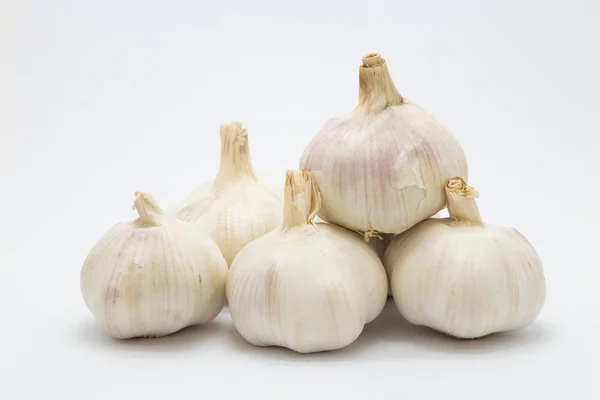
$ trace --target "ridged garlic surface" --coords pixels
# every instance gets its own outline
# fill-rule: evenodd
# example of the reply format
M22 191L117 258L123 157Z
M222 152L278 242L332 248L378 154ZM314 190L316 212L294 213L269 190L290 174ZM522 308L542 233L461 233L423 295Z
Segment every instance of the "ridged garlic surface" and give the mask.
M280 346L302 353L318 352L342 348L354 342L365 326L381 313L387 298L387 282L384 268L376 252L357 234L341 227L325 223L317 224L313 219L321 204L321 197L312 175L306 171L287 171L284 204L284 221L281 226L268 234L253 241L240 251L230 268L226 288L229 307L234 326L244 339L257 346Z
M413 324L425 326L458 338L477 338L496 332L518 330L531 324L542 310L546 294L546 287L542 264L535 250L525 237L515 229L482 222L476 203L478 193L461 178L453 178L448 181L446 188L450 218L434 218L424 221L395 238L386 251L384 262L391 284L395 304L406 319Z
M205 323L215 318L223 307L225 300L225 284L228 267L215 242L207 235L176 219L167 217L149 194L137 192L133 203L140 217L130 222L122 222L109 229L92 249L84 262L80 277L81 291L86 305L102 328L115 338L124 339L136 337L158 337L171 334L189 326Z
M384 59L378 53L364 56L359 71L359 103L355 110L347 115L331 119L325 124L306 148L300 160L300 167L313 172L323 196L323 203L319 215L322 219L365 234L366 239L376 232L400 233L441 211L445 207L444 185L447 180L455 176L467 176L467 162L463 150L454 136L440 123L418 106L400 95L393 82Z
M214 182L203 184L196 189L179 205L168 212L180 220L194 224L198 229L209 233L218 245L229 266L239 250L251 241L265 234L281 224L282 218L282 189L259 177L255 173L250 159L247 130L238 122L222 125L220 129L221 147L220 169Z

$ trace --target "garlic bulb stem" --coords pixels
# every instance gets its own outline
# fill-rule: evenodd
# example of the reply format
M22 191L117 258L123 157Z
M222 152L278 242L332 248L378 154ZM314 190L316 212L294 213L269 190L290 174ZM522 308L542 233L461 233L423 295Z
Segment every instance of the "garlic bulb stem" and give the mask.
M383 111L386 107L401 105L404 100L398 91L391 77L385 60L380 54L374 53L369 53L362 58L363 63L359 69L359 108L366 114L376 115Z
M472 225L484 226L481 218L479 209L476 203L476 199L478 198L478 192L472 187L468 185L462 177L456 177L449 180L448 181L445 188L449 214L452 219Z
M161 225L160 220L164 218L165 214L163 210L149 194L142 192L135 192L134 196L135 196L133 207L138 212L139 218L134 222L138 222L144 225L155 226Z
M214 183L215 186L224 185L230 185L232 181L239 180L248 179L256 180L256 176L252 167L248 142L247 131L240 122L233 122L230 124L224 124L220 126L221 146L221 155L219 171Z
M321 197L314 178L311 173L305 170L286 171L286 179L284 199L284 215L283 230L287 231L297 226L312 224L315 217L321 206Z

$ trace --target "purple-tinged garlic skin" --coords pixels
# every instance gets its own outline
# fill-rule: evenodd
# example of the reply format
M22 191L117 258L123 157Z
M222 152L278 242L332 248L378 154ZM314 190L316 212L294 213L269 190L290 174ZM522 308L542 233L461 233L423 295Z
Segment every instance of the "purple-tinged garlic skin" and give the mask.
M360 95L358 107L348 115L334 118L326 123L305 149L300 161L300 168L308 170L314 174L323 197L323 203L319 215L325 221L338 224L350 229L371 235L375 232L380 232L397 234L434 215L445 207L444 182L455 176L467 176L468 170L466 157L459 143L449 130L420 107L404 98L398 93L390 76L385 60L377 54L369 54L363 58L363 64L359 70Z

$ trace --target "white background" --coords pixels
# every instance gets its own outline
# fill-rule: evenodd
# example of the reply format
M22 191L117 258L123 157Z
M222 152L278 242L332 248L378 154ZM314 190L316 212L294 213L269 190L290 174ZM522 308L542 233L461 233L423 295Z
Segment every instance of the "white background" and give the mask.
M0 400L52 397L90 399L203 399L260 396L264 398L485 399L600 398L600 279L598 218L600 109L600 4L597 0L445 1L228 1L0 1L0 128L3 136L0 149ZM134 190L150 191L165 208L179 201L198 184L213 177L219 164L219 124L239 119L248 127L254 169L274 181L283 183L285 169L296 169L303 148L327 118L350 111L357 103L357 73L362 54L381 51L402 94L431 112L457 135L469 157L470 183L480 191L480 208L486 221L516 227L535 245L544 263L548 288L546 306L534 325L523 331L471 341L457 341L404 323L391 303L352 346L340 351L302 357L286 350L253 348L236 335L225 312L212 324L153 341L112 341L99 329L85 307L79 291L79 269L90 247L116 222L135 218L131 206Z

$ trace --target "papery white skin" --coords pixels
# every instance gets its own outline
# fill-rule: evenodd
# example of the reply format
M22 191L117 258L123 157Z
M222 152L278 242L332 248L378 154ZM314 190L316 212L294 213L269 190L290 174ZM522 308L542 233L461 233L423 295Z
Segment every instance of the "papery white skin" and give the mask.
M475 199L478 193L459 177L448 182L448 206L451 218L433 218L422 222L394 239L386 252L384 260L396 305L404 317L413 324L425 326L458 338L478 338L495 332L510 331L525 328L533 322L542 310L546 294L546 285L541 261L532 245L515 229L481 222Z
M231 266L226 287L230 313L235 327L244 339L257 346L282 346L304 354L342 348L354 342L363 330L365 324L371 322L381 313L387 298L387 281L384 268L376 252L357 234L341 227L325 223L315 225L313 218L320 204L320 195L311 175L305 171L288 171L286 177L284 221L283 225L266 235L253 241L240 251Z
M192 223L199 229L210 234L219 246L228 264L232 262L239 250L251 241L267 233L279 225L282 220L282 189L259 177L254 173L250 159L247 132L239 122L223 125L220 130L221 140L221 163L219 172L214 182L203 184L196 189L179 205L168 213L183 221Z
M368 239L373 231L399 234L419 222L436 214L445 207L444 184L450 178L456 176L467 176L468 171L466 157L456 138L440 123L418 106L410 102L399 94L390 76L384 59L379 54L369 54L363 58L363 64L359 70L360 95L358 107L350 114L332 119L325 124L306 148L300 161L300 167L313 172L323 196L323 205L318 215L325 220L366 234Z
M160 208L148 194L138 192L134 203L140 217L133 221L120 223L108 230L87 256L81 271L81 290L86 305L102 328L115 338L124 339L136 337L158 337L171 334L189 326L205 323L215 318L223 307L225 300L225 284L228 267L219 249L211 238L190 225L173 218L166 217Z

